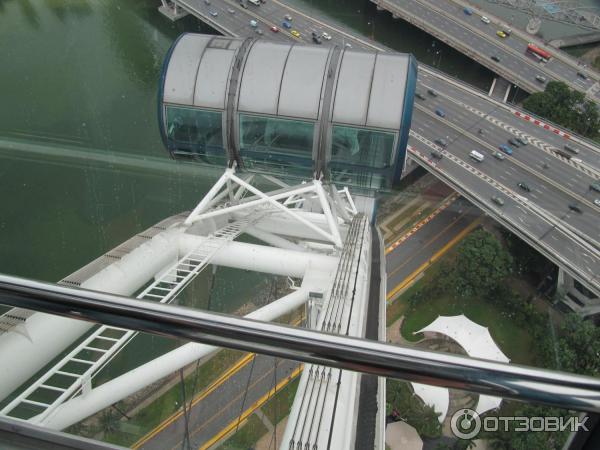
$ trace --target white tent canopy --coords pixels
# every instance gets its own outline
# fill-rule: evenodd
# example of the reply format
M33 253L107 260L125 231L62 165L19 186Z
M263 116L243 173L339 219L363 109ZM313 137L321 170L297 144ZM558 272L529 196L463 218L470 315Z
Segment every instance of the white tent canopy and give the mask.
M511 360L501 351L492 338L487 327L482 326L472 321L462 314L457 316L440 316L429 325L414 333L424 333L428 336L443 335L453 340L463 348L469 356L484 359L506 363ZM442 423L447 413L449 401L449 394L447 389L423 384L412 383L415 393L427 404L433 407L436 412L441 412L440 421ZM479 415L487 411L498 408L502 402L502 398L480 394L476 410Z
M434 411L439 414L438 419L440 423L443 423L447 414L449 403L449 394L448 389L440 387L417 383L411 383L415 394L420 397L425 404L433 407Z
M484 327L472 321L462 314L457 316L440 316L430 324L415 333L437 333L448 337L455 341L466 351L469 356L484 359L502 362L510 362L509 358L504 355L492 338L487 327Z

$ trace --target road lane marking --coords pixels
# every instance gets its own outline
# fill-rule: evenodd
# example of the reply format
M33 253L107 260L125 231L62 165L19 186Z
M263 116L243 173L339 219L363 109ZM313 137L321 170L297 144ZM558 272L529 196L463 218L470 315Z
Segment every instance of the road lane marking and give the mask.
M271 397L299 375L303 369L303 365L298 366L292 373L280 381L275 387L270 390L260 398L238 417L228 424L228 425L199 448L199 450L205 450L212 446L232 431L237 426L242 423L257 409L267 402Z
M419 275L435 262L478 225L480 221L479 218L472 222L447 243L431 257L428 261L424 263L389 292L386 297L387 304L390 304L392 299L396 296L396 294L410 284ZM440 236L441 232L436 238Z

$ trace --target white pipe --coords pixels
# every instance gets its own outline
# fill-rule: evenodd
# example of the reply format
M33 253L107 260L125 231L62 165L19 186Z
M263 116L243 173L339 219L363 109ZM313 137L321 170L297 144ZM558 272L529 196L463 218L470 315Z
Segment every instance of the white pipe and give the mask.
M338 262L338 258L320 254L269 247L260 245L236 242L229 242L216 252L210 262L216 265L239 269L299 278L303 278L308 268L328 272L336 269ZM200 245L208 238L184 234L179 241L181 253L187 253Z
M306 251L305 248L295 243L275 234L261 230L255 227L250 227L245 230L247 234L275 247L289 250L300 251Z
M24 329L24 333L12 331L0 335L0 399L3 399L46 365L68 346L94 325L90 323L43 313L35 313L19 328ZM177 230L169 230L156 236L116 262L99 272L81 285L82 288L122 295L130 295L141 288L146 282L166 265L173 262L177 256L177 238L181 231Z
M62 430L107 407L172 373L177 370L220 349L214 346L194 343L188 343L174 350L93 389L84 395L73 398L58 408L53 415L40 425L57 430ZM245 316L256 320L271 321L299 307L308 300L309 288L303 287Z
M322 209L326 219L335 244L338 248L342 248L342 242L338 227L337 220L334 219L330 206L328 199L323 189L321 182L317 180L313 180L314 185L319 199L321 204Z

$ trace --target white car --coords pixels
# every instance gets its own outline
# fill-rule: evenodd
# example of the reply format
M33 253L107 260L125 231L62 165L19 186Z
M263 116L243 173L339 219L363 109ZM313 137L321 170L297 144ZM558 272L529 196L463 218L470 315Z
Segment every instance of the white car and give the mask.
M600 206L600 199L596 199L595 198L594 203L596 206Z
M327 32L323 32L322 34L322 38L326 40L330 40L332 39L331 34L330 36Z
M481 19L482 22L488 24L490 24L490 19L485 16L482 16Z

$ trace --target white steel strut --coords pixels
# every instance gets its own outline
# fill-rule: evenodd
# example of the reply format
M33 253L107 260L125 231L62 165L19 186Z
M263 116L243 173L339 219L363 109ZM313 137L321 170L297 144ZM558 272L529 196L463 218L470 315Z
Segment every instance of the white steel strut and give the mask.
M31 417L36 416L36 422L40 422L47 418L58 406L78 392L80 387L84 393L91 388L91 380L126 344L139 333L133 331L109 326L101 326L67 355L5 407L0 414L20 416L27 411L19 407L26 407ZM185 255L161 275L136 298L166 303L170 303L209 263L211 259L223 246L237 237L252 223L249 219L240 219L214 232L199 246Z

